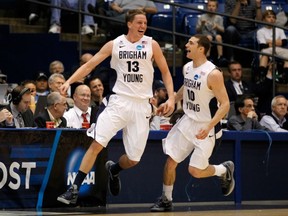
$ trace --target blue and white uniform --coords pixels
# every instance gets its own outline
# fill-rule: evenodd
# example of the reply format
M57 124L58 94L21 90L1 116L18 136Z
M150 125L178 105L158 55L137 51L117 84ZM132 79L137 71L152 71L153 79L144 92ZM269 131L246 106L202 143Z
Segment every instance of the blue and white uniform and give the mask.
M117 78L114 86L112 90L115 94L111 95L104 111L99 115L95 129L91 127L87 132L87 135L94 138L97 142L106 147L111 138L120 130L123 129L123 140L126 153L129 159L135 161L140 161L142 155L144 151L149 132L149 120L151 116L151 106L149 102L149 98L153 97L152 90L152 86L154 75L153 61L152 38L144 35L139 41L132 43L126 39L126 35L121 35L114 40L110 65L117 72Z
M170 131L166 139L163 140L163 146L164 152L170 156L174 160L179 163L182 161L194 150L193 154L191 156L189 165L201 169L205 169L209 164L209 159L212 153L215 143L215 137L219 138L221 136L220 123L216 130L216 127L211 130L206 138L202 140L195 138L198 131L210 122L218 108L217 101L213 92L207 85L207 76L217 67L209 61L196 68L193 67L193 60L184 65L183 70L184 79L183 100L183 109L185 114L183 116Z

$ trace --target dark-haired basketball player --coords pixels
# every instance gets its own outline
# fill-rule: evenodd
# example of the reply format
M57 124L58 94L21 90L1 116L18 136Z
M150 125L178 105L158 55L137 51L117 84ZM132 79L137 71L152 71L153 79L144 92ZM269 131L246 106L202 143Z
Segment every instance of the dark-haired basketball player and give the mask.
M164 153L168 155L164 168L163 181L163 191L162 195L151 208L151 211L171 211L173 207L172 204L172 197L173 187L176 177L176 166L190 155L191 155L188 169L190 174L196 178L204 178L214 176L218 176L221 181L223 195L227 196L234 190L234 177L233 179L234 165L233 161L227 161L219 165L213 165L209 164L209 159L212 153L216 139L221 138L222 134L220 120L226 115L229 110L229 100L224 83L223 73L211 62L207 60L206 54L210 48L210 41L205 35L195 35L190 38L186 44L187 58L192 60L183 66L184 83L177 93L175 101L183 99L183 106L184 114L181 118L168 133L167 138L163 140L163 147Z

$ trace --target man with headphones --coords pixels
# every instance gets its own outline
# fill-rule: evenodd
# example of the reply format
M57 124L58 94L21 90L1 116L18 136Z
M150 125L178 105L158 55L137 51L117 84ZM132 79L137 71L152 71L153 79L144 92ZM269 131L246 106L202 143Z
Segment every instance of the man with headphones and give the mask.
M17 128L30 127L34 127L36 126L34 122L33 113L29 108L29 106L31 99L31 94L29 88L25 88L24 86L18 86L14 88L10 94L10 103L6 106L5 107L8 111L12 113L13 117L14 120L13 125L2 125L5 127L13 127Z

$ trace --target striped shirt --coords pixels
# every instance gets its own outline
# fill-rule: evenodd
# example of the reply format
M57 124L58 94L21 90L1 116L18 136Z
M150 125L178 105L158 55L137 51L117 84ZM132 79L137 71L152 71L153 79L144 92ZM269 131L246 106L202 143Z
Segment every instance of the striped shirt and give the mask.
M239 13L239 15L237 16L250 19L255 19L256 15L256 4L255 0L248 0L248 5L241 5ZM248 32L256 29L256 24L253 22L242 20L238 19L236 23L234 24L238 31L243 32ZM234 9L236 4L236 0L226 0L225 3L225 13L229 14L231 15Z

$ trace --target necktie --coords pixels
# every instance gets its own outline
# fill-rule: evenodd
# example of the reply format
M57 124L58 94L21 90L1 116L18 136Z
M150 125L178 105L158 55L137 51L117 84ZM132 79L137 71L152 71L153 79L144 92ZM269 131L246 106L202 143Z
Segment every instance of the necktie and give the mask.
M19 128L21 128L25 127L24 121L21 114L19 113L17 117L18 125L19 123Z
M83 122L86 122L84 123L88 122L87 118L87 114L89 113L82 113L82 115L81 115L83 119Z
M243 95L244 92L244 89L242 85L243 84L239 84L239 87Z

